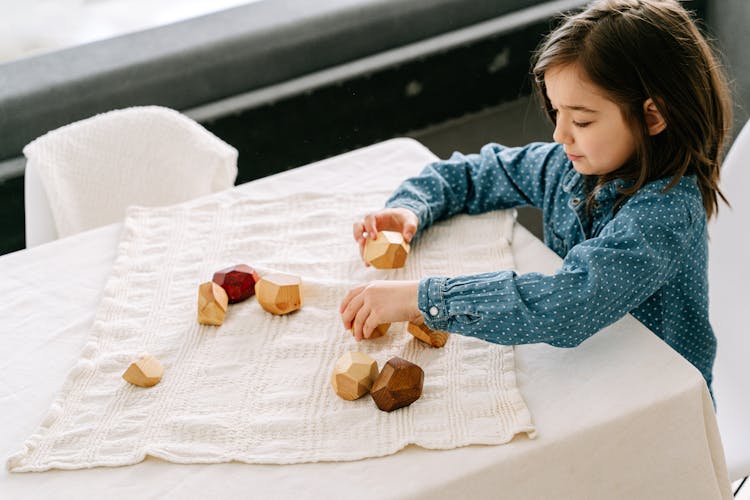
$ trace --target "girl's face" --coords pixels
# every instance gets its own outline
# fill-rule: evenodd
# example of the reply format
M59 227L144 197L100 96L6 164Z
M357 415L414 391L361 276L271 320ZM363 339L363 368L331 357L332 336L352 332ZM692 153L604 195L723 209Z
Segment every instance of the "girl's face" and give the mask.
M562 144L575 169L584 175L603 175L615 171L634 155L636 145L634 135L617 104L606 97L604 92L587 80L575 64L551 67L544 75L547 96L556 114L556 122L553 138L555 142Z

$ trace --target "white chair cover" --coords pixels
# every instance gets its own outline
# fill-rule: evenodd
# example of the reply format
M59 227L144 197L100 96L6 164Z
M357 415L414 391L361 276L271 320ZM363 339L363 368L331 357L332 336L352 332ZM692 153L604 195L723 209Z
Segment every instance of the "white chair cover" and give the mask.
M750 375L747 368L750 357L750 320L745 316L750 306L750 293L747 288L750 281L750 260L746 257L750 244L750 181L750 122L748 122L733 144L722 167L721 189L733 207L721 206L719 214L709 225L709 281L710 319L718 339L718 349L714 373L713 389L717 406L717 420L725 452L729 476L734 481L750 474Z
M171 109L155 106L145 106L112 111L61 127L38 138L26 146L23 151L27 159L25 180L27 247L122 220L129 205L159 206L177 203L232 187L237 175L237 150L222 141L193 120Z

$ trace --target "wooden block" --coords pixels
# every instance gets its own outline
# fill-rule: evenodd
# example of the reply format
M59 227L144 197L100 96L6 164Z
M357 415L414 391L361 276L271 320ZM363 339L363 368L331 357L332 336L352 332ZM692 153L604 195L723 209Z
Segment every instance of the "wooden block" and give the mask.
M439 348L443 347L447 341L449 334L448 332L438 330L436 331L429 328L423 320L416 322L409 322L407 328L408 332L418 339L434 347Z
M274 314L281 315L286 314L301 308L303 303L301 288L301 281L300 277L284 274L273 274L262 277L255 287L256 297L259 303L265 310Z
M142 387L150 387L159 383L163 375L164 369L160 362L152 356L148 355L144 355L137 360L131 363L121 377L130 383Z
M365 353L359 352L347 352L336 361L333 372L331 376L331 384L335 393L340 397L346 400L356 400L369 392L378 373L378 366L376 361Z
M364 251L364 260L375 268L382 269L393 269L403 267L405 263L411 246L405 242L401 233L392 231L379 231L375 240L367 238Z
M202 324L218 326L222 324L224 320L228 305L228 296L224 289L213 281L204 283L199 286L197 321Z
M223 269L214 273L212 281L222 287L228 295L229 303L236 303L247 299L255 293L255 286L259 278L257 272L252 268L244 263Z
M373 339L382 337L386 334L390 327L391 323L386 323L377 326L373 331L368 339ZM350 330L353 336L354 332L353 328Z
M394 357L387 362L374 382L370 392L372 397L379 409L389 412L409 405L421 397L424 378L424 373L421 367L399 357Z

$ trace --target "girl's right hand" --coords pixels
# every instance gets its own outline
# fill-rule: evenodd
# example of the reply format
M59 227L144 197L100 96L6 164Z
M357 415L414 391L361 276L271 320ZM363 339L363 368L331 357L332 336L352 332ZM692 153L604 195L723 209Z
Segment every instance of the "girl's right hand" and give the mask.
M383 230L400 232L403 235L405 242L410 243L417 230L419 221L417 215L408 208L386 208L368 214L360 221L353 224L353 236L359 247L360 254L363 258L365 242L367 238L375 239L378 232Z

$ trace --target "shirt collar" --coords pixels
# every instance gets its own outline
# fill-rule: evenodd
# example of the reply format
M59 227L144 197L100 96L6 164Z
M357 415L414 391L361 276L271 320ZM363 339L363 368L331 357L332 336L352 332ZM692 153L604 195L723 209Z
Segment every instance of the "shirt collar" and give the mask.
M616 199L619 195L621 189L631 185L633 181L618 179L614 179L601 187L594 196L594 199L599 202ZM564 192L570 193L574 191L583 192L583 176L572 167L565 175L562 182L562 188Z

